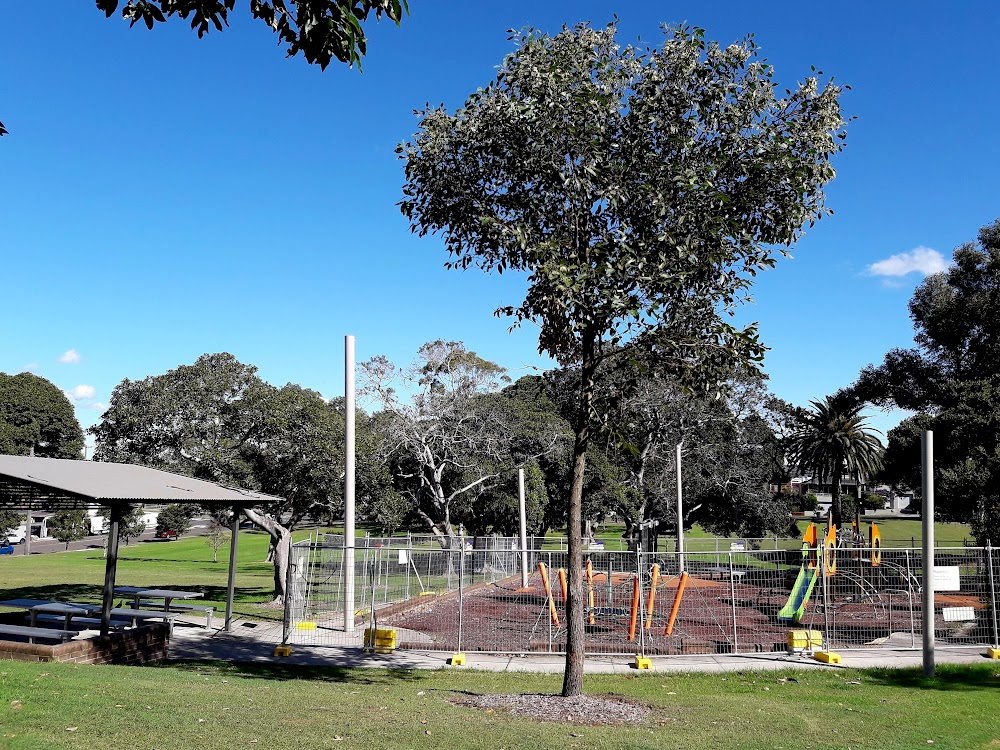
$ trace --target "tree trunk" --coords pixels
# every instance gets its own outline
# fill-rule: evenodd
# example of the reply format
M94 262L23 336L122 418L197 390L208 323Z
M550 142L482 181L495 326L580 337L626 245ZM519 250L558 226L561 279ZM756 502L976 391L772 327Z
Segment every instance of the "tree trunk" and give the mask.
M575 433L572 479L567 518L568 560L568 597L566 609L567 635L565 668L562 694L565 698L583 694L583 681L585 645L583 594L582 525L582 501L587 448L590 436L590 424L594 385L593 340L587 336L583 343L581 367L581 388L578 418Z
M842 473L840 469L836 469L832 474L831 479L831 506L833 514L833 523L839 531L842 527L842 510L841 487L841 475Z
M271 539L271 549L274 568L274 585L275 597L272 603L276 605L284 603L292 537L291 529L286 528L280 524L272 517L252 509L244 509L244 514L250 521L270 535Z

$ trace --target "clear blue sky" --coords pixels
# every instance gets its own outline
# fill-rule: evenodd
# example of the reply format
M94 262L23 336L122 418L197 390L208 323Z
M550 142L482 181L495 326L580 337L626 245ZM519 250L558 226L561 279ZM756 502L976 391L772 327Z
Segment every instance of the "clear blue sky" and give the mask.
M343 335L356 335L359 360L381 353L402 364L428 339L456 339L519 374L546 365L530 327L508 335L506 323L491 314L498 305L520 301L524 283L517 278L445 271L440 240L412 237L397 208L403 176L393 148L416 129L412 111L428 102L453 108L490 79L509 46L506 29L532 25L549 32L586 19L601 26L618 14L621 41L659 42L659 24L685 22L706 28L709 37L726 44L752 32L782 82L793 83L815 66L854 88L842 99L847 113L855 117L828 196L836 215L820 222L778 268L761 276L745 318L760 321L772 391L801 405L853 382L860 368L912 339L906 304L922 271L889 277L883 272L938 267L951 251L1000 215L999 4L993 1L819 3L510 1L491 3L415 0L402 26L371 24L364 74L339 66L321 72L299 59L285 59L268 30L239 10L230 29L200 40L179 21L147 31L101 15L91 0L56 0L42 13L34 1L0 4L0 118L12 133L0 140L0 251L4 312L0 319L0 372L31 370L73 393L82 424L93 424L118 381L162 373L208 352L229 351L277 386L292 381L334 397L343 391ZM884 430L899 417L878 415L873 421Z

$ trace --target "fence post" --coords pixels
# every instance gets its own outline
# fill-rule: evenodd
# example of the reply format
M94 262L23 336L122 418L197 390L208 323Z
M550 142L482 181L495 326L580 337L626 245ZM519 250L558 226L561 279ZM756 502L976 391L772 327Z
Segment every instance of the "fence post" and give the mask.
M728 552L730 589L732 609L733 627L733 645L732 654L738 653L738 637L737 614L735 592L733 555L732 551Z
M993 549L990 540L987 540L986 553L987 551L988 571L990 591L993 638L993 648L1000 648L1000 639L998 639L997 602L995 587L993 564Z
M410 595L410 567L412 563L412 539L409 531L407 534L407 546L406 550L407 558L405 584L405 599L409 601Z
M636 574L639 586L638 620L639 624L639 631L640 649L639 656L645 657L645 641L644 637L645 631L645 605L643 595L642 566L642 547L641 542L636 545Z
M458 590L458 599L459 603L458 620L458 628L457 647L456 651L460 653L462 649L463 617L464 607L464 581L465 559L465 544L464 535L460 539L459 577Z
M915 647L915 625L913 605L913 580L910 561L910 554L911 550L907 549L906 554L907 592L908 594L910 620L911 642L911 648Z
M294 556L295 547L291 546L289 550L289 563L286 571L285 592L283 614L283 628L282 645L286 644L290 635L291 625L292 590L293 582L293 571L296 567Z

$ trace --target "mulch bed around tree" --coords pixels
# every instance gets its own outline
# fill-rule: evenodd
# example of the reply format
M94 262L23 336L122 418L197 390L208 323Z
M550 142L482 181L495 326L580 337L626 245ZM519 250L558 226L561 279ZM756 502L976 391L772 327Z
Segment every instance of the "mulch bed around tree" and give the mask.
M487 711L505 711L514 716L540 721L591 726L613 726L640 723L652 713L648 706L614 697L581 696L567 697L551 694L496 694L474 695L462 694L451 699L454 704Z

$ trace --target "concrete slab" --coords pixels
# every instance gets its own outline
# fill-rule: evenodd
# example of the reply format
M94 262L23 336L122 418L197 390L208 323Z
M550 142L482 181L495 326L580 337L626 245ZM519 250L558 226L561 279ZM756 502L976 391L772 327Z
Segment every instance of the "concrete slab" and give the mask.
M291 639L292 653L286 657L274 657L274 649L281 641L281 623L259 623L237 619L231 633L220 630L207 630L203 627L175 629L168 652L170 660L210 660L261 663L404 669L466 669L501 672L527 672L561 674L564 667L564 657L560 654L501 655L466 652L467 662L464 666L453 667L447 664L453 653L449 651L398 651L388 654L365 653L360 646L363 633L350 636L351 643L324 645L319 637L305 630ZM922 653L920 649L892 647L838 651L843 660L841 664L823 664L803 655L792 655L779 652L726 655L691 655L652 657L652 672L669 673L701 672L716 673L745 671L802 670L884 667L922 667ZM593 656L585 662L585 673L644 674L633 667L634 656ZM948 647L936 649L936 663L986 663L985 648Z

